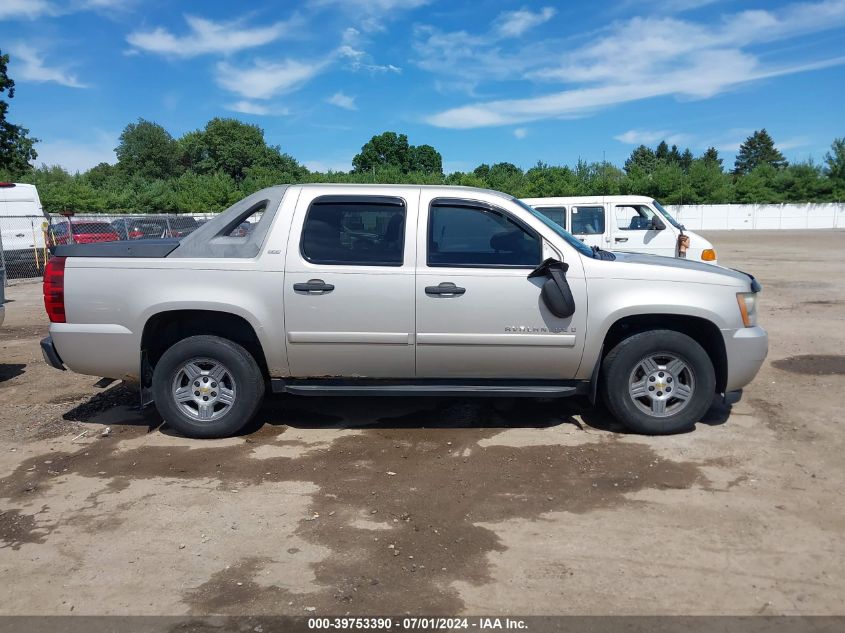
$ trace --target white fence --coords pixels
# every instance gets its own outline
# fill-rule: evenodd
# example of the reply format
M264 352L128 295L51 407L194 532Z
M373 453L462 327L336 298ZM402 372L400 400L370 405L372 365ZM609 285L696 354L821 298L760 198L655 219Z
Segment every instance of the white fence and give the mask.
M666 207L674 217L689 230L736 230L759 229L808 229L845 228L845 203L828 203L814 204L742 204L672 205Z

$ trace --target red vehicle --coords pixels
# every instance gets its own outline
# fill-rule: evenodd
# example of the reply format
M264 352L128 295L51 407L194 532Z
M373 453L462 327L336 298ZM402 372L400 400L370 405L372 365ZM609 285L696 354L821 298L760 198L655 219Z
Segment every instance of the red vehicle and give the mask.
M52 225L50 229L53 245L76 243L79 244L99 242L117 241L121 238L109 222L94 221L72 221L70 225L66 222Z

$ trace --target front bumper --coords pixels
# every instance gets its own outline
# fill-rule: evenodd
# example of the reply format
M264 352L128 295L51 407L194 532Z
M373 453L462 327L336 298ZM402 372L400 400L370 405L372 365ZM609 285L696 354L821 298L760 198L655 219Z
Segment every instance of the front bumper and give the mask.
M727 359L727 383L724 391L728 392L740 389L751 382L756 375L765 360L768 350L768 336L765 330L758 326L731 330L723 330Z
M47 364L57 369L62 370L66 369L53 343L52 337L48 336L40 341L43 358Z

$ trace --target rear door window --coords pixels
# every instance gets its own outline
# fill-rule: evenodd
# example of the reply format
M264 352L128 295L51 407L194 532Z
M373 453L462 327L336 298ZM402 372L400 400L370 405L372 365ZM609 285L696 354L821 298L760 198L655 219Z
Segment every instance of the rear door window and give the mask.
M304 224L300 248L304 259L314 264L380 266L401 266L403 261L406 214L405 200L393 197L363 196L326 196L314 200L309 209Z
M578 235L587 235L604 234L605 230L605 211L603 206L580 206L572 208L571 219L572 226L571 233Z

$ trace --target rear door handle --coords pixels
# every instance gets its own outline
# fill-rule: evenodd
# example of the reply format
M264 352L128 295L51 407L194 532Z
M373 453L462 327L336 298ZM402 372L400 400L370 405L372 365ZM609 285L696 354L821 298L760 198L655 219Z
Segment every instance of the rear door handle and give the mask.
M465 288L456 286L453 282L444 282L436 286L427 286L425 289L425 293L429 295L456 295L454 296L462 295L466 292Z
M627 242L629 238L625 237L616 237L615 240L617 242Z
M335 287L333 284L328 284L318 279L317 279L302 283L295 283L293 287L295 291L304 292L320 292L325 293L333 291Z

